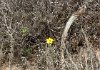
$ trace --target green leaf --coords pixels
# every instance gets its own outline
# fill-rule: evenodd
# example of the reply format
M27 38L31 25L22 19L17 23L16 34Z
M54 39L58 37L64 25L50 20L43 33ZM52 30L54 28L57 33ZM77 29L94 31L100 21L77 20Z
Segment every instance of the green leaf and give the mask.
M28 32L28 28L26 27L22 27L20 30L21 33L27 33Z

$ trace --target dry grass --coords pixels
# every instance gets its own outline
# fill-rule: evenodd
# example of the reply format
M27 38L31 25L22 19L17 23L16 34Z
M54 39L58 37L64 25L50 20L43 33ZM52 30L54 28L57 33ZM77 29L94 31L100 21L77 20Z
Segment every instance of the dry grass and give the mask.
M0 0L0 70L61 70L61 68L63 68L62 70L100 70L100 13L99 15L100 9L100 1L98 0L87 0L90 1L88 5L85 1L77 0L60 0L62 1L56 0L28 0L30 1L24 0ZM66 23L72 14L74 12L78 10L78 8L82 6L83 4L87 4L87 9L86 9L84 14L78 17L71 27L68 28L66 40L64 47L63 53L64 63L60 64L61 52L60 48L61 44L61 36ZM47 37L51 37L55 40L54 44L50 47L49 48L45 42L45 41Z

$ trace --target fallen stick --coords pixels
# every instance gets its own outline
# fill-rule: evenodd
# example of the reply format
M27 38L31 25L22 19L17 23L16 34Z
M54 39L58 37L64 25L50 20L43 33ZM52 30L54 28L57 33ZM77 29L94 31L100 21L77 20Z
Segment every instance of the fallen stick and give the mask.
M84 13L86 9L86 5L82 5L84 6L80 7L80 9L72 14L67 23L66 24L64 31L61 38L61 49L60 47L61 51L61 67L62 65L61 70L64 70L65 66L64 63L65 61L64 56L64 52L66 45L65 47L66 38L68 34L69 29L74 21L76 20L78 16L80 16Z

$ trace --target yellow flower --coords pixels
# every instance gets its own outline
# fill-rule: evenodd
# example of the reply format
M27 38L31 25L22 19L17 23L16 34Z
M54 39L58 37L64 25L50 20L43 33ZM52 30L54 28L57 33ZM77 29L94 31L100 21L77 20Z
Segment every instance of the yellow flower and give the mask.
M50 38L46 39L46 43L48 44L52 44L54 41L54 39L49 37Z

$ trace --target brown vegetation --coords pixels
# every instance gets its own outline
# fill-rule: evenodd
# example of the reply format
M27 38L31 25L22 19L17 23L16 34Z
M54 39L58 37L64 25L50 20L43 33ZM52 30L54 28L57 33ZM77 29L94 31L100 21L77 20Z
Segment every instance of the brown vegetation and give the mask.
M60 60L61 54L60 56L61 49L60 51L61 43L61 37L66 23L72 14L78 10L81 6L85 4L86 0L0 0L0 70L49 70L61 70ZM80 15L72 25L69 30L66 39L64 54L64 69L69 70L99 70L100 68L100 19L100 0L88 0L86 1L91 1L85 6L87 7L83 15L79 14ZM51 47L47 47L49 46L45 42L48 37L52 37L55 40Z

